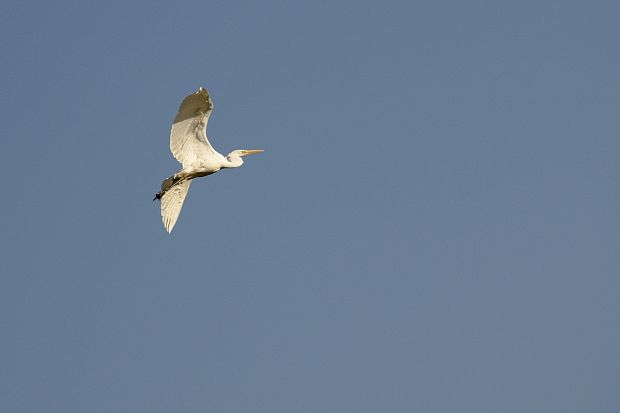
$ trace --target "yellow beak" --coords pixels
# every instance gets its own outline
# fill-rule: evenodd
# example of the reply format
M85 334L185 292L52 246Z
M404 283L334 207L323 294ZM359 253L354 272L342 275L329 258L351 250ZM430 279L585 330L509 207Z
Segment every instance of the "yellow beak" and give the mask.
M261 149L255 149L253 150L244 150L240 151L242 152L241 156L243 156L247 155L261 153L265 151Z

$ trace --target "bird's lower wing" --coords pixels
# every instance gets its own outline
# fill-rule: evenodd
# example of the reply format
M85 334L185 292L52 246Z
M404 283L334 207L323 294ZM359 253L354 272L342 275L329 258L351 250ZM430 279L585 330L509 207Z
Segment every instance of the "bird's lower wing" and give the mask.
M187 180L188 181L183 181L175 185L166 191L161 197L161 214L163 223L168 233L171 232L178 218L190 185L191 181Z

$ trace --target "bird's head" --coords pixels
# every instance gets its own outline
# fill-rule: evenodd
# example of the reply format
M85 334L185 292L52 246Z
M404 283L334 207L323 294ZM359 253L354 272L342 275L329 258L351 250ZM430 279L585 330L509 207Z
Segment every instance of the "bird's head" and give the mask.
M242 157L247 155L261 153L264 151L260 149L254 149L252 150L235 150L229 153L226 157L228 161L239 166L244 163L243 162Z

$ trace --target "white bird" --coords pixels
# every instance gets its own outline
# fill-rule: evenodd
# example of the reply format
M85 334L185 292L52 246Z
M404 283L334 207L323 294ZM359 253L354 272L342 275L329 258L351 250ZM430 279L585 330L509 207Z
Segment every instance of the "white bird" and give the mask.
M243 163L242 156L263 152L263 150L235 150L224 156L217 152L212 146L207 138L206 129L213 105L207 90L201 87L196 92L186 97L182 102L172 125L170 136L170 148L173 155L182 165L182 169L162 182L160 192L156 193L154 199L159 199L161 203L161 215L163 223L167 232L171 232L178 218L192 179L213 174L224 168L233 168L240 167Z

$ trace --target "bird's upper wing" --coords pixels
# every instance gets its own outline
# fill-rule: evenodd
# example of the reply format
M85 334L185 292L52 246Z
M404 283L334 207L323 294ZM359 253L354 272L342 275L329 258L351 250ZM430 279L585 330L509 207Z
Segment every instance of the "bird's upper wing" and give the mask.
M201 87L195 93L191 94L184 99L174 120L172 125L170 137L170 148L173 155L183 166L184 168L198 161L203 161L218 155L211 145L206 134L206 130L209 117L213 108L213 104L207 90Z
M191 182L191 180L187 180L179 183L172 187L163 194L161 198L161 214L163 223L168 233L171 232L177 220L181 210Z

